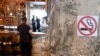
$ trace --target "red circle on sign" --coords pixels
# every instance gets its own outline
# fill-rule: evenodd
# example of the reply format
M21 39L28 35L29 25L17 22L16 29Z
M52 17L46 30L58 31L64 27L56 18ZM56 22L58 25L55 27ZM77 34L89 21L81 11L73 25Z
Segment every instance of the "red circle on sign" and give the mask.
M85 36L89 36L93 34L94 33L95 33L97 26L96 20L92 17L90 16L84 16L86 17L82 17L80 21L78 23L78 29L81 34ZM92 19L94 21L95 25L94 27L95 27L92 32L89 28L82 20L86 19L87 18ZM85 27L87 29L89 29L87 30L91 33L89 34L83 33L80 29L79 25L80 25L81 22Z

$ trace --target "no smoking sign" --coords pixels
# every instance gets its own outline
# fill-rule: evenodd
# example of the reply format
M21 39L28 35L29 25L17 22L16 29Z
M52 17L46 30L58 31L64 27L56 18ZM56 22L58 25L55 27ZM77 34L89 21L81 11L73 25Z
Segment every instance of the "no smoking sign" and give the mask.
M77 21L77 35L80 36L97 36L97 32L98 24L98 18L100 17L96 16L78 16Z

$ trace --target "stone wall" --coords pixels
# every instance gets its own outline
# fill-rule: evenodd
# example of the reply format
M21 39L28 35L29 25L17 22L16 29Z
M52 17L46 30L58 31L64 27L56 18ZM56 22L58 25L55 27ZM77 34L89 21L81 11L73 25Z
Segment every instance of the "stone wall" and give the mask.
M51 8L49 15L49 23L48 36L50 39L51 52L51 56L100 56L100 31L99 33L100 27L98 27L98 35L97 37L93 37L92 35L92 37L88 36L87 37L83 36L79 37L78 35L77 37L77 16L83 16L87 15L96 16L100 16L100 0L51 0L51 5L50 10Z

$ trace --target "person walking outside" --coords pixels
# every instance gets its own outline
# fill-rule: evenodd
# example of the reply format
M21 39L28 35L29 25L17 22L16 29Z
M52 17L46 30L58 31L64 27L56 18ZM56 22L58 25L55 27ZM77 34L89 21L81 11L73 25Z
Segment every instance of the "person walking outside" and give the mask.
M35 16L33 14L32 23L32 28L33 32L36 32L35 20Z
M40 20L37 16L36 19L36 24L37 22L36 26L37 25L36 27L39 33L40 31Z

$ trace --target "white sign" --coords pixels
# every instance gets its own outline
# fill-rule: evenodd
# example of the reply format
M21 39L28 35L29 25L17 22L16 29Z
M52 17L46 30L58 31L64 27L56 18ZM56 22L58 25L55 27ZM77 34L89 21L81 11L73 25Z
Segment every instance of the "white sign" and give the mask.
M78 16L77 21L77 35L80 36L97 36L97 32L98 24L98 20L99 16Z

